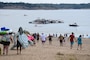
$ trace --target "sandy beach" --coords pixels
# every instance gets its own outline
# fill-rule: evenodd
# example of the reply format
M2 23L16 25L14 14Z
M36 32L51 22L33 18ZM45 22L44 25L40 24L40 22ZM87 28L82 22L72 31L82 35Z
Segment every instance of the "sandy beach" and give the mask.
M73 48L74 49L70 49L70 42L67 40L65 41L63 46L60 46L60 44L57 38L53 38L52 44L50 46L48 39L45 44L46 45L42 45L41 41L40 39L38 43L36 40L36 45L34 46L30 46L27 48L22 50L22 53L19 55L17 55L17 51L15 50L10 50L10 48L13 44L12 42L10 45L9 50L9 54L7 56L2 54L0 57L0 60L90 60L90 39L84 38L83 39L82 43L83 41L82 50L77 50L77 44L75 41ZM2 47L2 45L0 44L1 49Z

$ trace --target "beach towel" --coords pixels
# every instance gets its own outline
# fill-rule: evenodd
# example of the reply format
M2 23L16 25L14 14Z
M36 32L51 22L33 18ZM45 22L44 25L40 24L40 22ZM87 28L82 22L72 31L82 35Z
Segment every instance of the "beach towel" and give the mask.
M28 35L28 40L34 40L34 37L30 35Z

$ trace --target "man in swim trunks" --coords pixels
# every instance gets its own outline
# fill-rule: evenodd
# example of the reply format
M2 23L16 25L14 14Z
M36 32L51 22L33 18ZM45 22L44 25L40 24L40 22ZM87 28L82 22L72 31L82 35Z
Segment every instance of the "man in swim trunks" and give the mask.
M69 37L70 43L70 48L72 49L74 42L75 37L73 31L72 33Z

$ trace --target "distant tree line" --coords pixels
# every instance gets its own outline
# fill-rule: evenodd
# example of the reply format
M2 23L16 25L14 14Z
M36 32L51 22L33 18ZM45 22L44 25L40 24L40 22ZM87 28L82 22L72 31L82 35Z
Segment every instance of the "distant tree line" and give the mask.
M10 3L0 2L0 9L27 9L32 10L36 9L34 10L41 9L46 9L47 10L52 9L50 10L55 9L90 9L90 3L84 4L85 3L81 4L46 4L48 3L44 4L39 4L25 3L20 2L18 3Z

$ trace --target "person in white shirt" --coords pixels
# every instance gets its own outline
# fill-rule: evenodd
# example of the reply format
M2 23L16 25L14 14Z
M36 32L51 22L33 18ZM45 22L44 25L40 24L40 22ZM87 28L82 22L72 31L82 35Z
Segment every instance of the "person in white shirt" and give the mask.
M45 37L44 33L42 33L41 38L42 44L44 45L46 41L46 35Z

